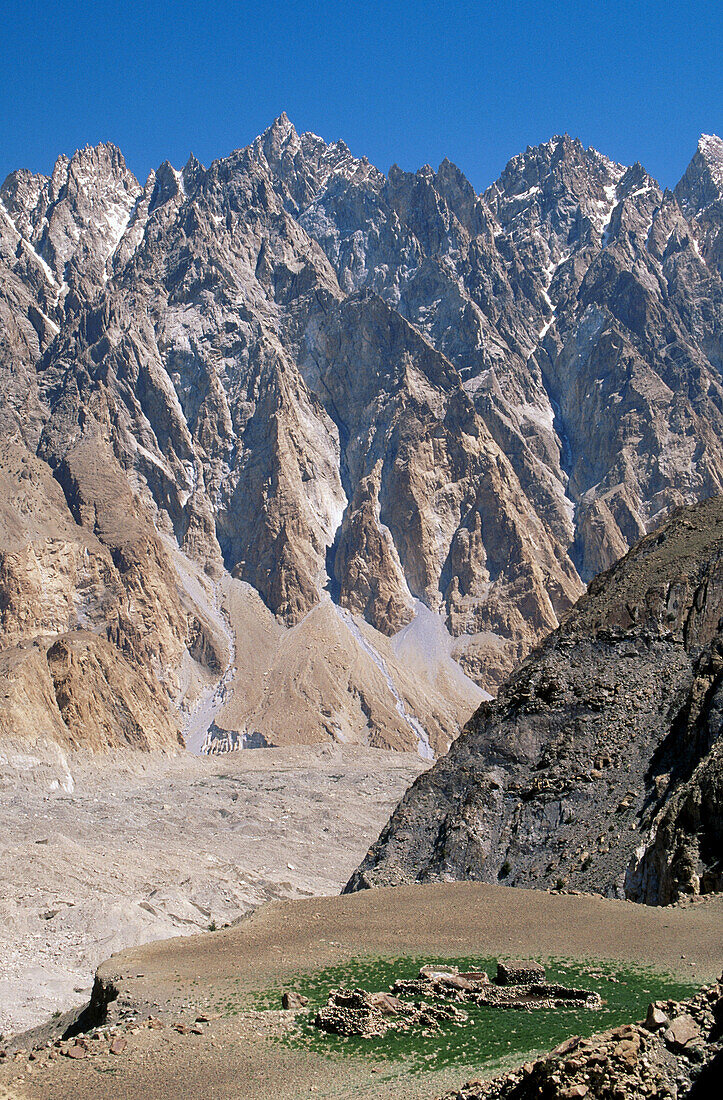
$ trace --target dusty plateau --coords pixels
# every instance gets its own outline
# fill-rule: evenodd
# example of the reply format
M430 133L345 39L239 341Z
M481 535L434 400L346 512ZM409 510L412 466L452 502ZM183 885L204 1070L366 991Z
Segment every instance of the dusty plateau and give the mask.
M366 1057L330 1058L274 1040L293 1023L293 1012L223 1011L232 998L242 1004L256 992L303 972L363 955L394 957L428 952L438 956L490 951L502 955L567 955L639 963L641 959L686 980L712 981L723 965L723 945L720 938L723 898L717 895L674 910L584 896L559 895L471 883L378 889L347 896L274 902L235 927L211 934L150 944L120 953L99 968L101 983L118 991L113 1020L130 1019L121 1056L105 1052L76 1058L57 1056L41 1065L21 1057L0 1065L0 1090L11 1100L46 1100L67 1095L79 1100L183 1096L185 1100L226 1100L231 1096L296 1100L301 1096L431 1098L465 1079L459 1068L420 1077L410 1076L403 1066L385 1064L372 1071Z

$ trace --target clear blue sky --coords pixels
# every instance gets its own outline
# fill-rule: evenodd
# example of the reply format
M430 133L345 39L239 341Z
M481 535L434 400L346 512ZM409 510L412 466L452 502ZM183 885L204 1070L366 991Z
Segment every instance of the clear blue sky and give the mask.
M723 5L719 2L646 2L488 0L381 0L238 2L234 0L3 0L0 30L0 180L15 166L49 172L56 155L104 139L119 144L131 169L142 179L165 158L180 166L192 149L205 164L247 143L285 109L299 130L310 129L329 140L343 137L356 155L365 154L384 171L395 161L408 170L450 156L480 190L493 180L511 155L565 130L626 164L638 159L665 185L674 185L693 153L700 132L723 132Z

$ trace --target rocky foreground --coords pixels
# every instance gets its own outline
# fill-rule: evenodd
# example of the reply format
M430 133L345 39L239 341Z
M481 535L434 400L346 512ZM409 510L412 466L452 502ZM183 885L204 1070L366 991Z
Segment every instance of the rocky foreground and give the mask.
M512 674L494 702L483 704L448 754L412 785L345 890L402 883L470 879L536 888L579 889L664 906L684 896L723 890L723 500L718 498L678 511L658 532L645 538L611 570L597 577L562 625Z
M588 1039L571 1037L549 1055L487 1082L471 1081L462 1087L445 1093L442 1100L579 1100L638 1100L648 1096L657 1100L713 1100L719 1096L723 1080L723 975L719 982L704 989L696 996L684 1002L658 1002L651 1004L645 1022L622 1026Z
M667 909L583 896L559 895L471 883L366 891L349 896L280 901L263 907L237 926L202 935L152 943L121 952L98 968L93 1008L83 1019L59 1020L24 1040L0 1044L9 1054L0 1060L0 1091L16 1100L89 1100L146 1099L223 1100L240 1094L252 1100L296 1100L313 1092L328 1097L372 1096L381 1100L413 1100L442 1094L479 1073L479 1066L468 1063L410 1075L408 1059L329 1058L325 1050L277 1040L294 1026L296 1006L279 1010L282 990L295 989L302 975L363 958L495 956L522 959L533 957L618 961L622 967L643 965L689 984L710 984L723 966L723 896L712 896ZM691 1067L696 1066L697 1027L705 1039L708 1017L694 1006L662 1004L662 1034L635 1027L609 1039L611 1066L617 1066L617 1045L629 1060L636 1052L641 1073L650 1052L669 1047L671 1027ZM689 1040L676 1020L681 1014L693 1017ZM565 1065L578 1053L572 1050L552 1060Z

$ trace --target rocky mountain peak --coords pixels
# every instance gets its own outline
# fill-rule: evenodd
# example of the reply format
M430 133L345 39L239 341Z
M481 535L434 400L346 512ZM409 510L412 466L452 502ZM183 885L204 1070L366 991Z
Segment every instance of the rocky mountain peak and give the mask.
M580 141L564 133L511 159L496 182L484 192L484 199L500 223L504 232L520 249L533 254L538 277L544 286L548 285L557 267L575 251L582 251L598 243L616 201L616 186L626 170L592 148L585 148Z
M74 152L71 158L61 155L56 161L48 185L48 199L51 206L67 198L76 199L88 191L102 202L107 195L112 196L122 190L136 198L141 189L135 177L127 167L122 153L118 147L111 143L100 143L96 146L88 146Z
M82 166L89 167L95 167L104 166L120 173L129 172L121 149L112 142L101 142L96 145L87 144L73 153L68 163L77 169ZM63 159L67 162L69 158L61 156L58 160L59 164Z
M164 161L158 168L155 173L154 187L148 211L149 215L154 211L174 198L182 199L186 196L185 173L174 168L169 161Z
M185 193L189 194L194 191L204 177L206 170L203 164L197 159L195 155L191 152L182 172Z
M269 135L274 135L280 140L286 140L293 135L298 136L296 129L284 110L281 113L262 134L262 139Z
M682 210L690 217L699 216L707 207L723 198L723 140L715 135L701 135L697 149L684 175L677 185L674 191Z
M267 173L283 204L296 217L301 216L315 201L325 188L330 187L335 179L347 182L356 176L367 176L371 168L368 161L353 157L346 143L340 140L329 144L314 133L306 132L300 135L284 113L258 138L249 146L246 152L251 161Z
M496 195L510 199L524 195L536 188L543 193L549 193L562 187L569 189L576 195L581 195L592 187L620 177L625 169L590 147L586 149L579 140L566 135L559 135L540 145L528 148L525 152L514 157L509 161L498 180L488 191L491 199Z
M712 177L717 185L719 192L723 190L723 139L716 135L710 135L703 134L699 140L697 150L705 161Z
M48 177L25 169L19 169L9 174L0 188L0 200L19 234L29 240L32 236L42 208L41 197L48 184Z
M253 144L256 148L262 150L267 160L271 163L278 162L284 154L289 153L293 154L299 150L299 135L284 111L272 123Z
M72 299L77 304L94 288L103 285L108 273L107 266L127 226L133 208L142 191L135 177L129 170L119 149L110 142L77 150L70 159L65 154L58 157L50 177L22 172L10 175L2 188L3 201L20 234L44 267L47 277L56 286L56 301L61 304L61 296L67 306ZM74 292L67 298L66 286Z
M716 135L701 135L697 149L682 178L674 189L674 194L685 216L691 221L697 249L709 265L719 272L723 272L723 141Z
M454 162L447 157L445 157L440 164L437 172L434 177L436 186L440 188L446 184L456 187L467 197L476 196L476 192L467 178Z

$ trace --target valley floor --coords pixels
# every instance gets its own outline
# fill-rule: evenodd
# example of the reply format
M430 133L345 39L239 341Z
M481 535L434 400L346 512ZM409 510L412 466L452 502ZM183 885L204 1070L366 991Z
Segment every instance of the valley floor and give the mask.
M268 900L338 893L408 785L426 765L417 755L335 745L245 751L217 757L163 756L72 757L57 768L34 764L30 757L6 754L0 784L0 881L0 1032L11 1033L33 1026L56 1012L87 1001L95 967L114 952L142 943L224 926Z

